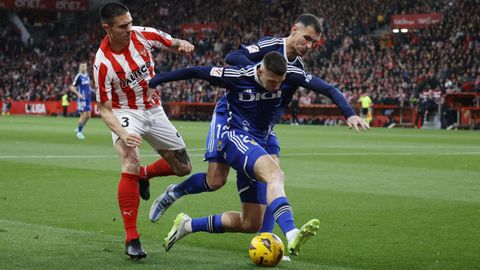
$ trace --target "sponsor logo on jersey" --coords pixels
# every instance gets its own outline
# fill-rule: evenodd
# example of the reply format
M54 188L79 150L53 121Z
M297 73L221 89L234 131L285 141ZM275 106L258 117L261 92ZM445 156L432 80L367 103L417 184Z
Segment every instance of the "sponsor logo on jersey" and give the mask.
M210 76L217 77L221 77L223 72L223 68L217 67L213 67L210 72Z
M263 100L267 100L281 98L281 90L277 90L279 91L273 92L253 93L244 91L246 92L239 93L239 97L237 98L241 101L248 102Z
M150 60L136 70L131 72L127 75L125 79L120 82L120 87L125 88L128 86L134 86L141 82L145 77L147 77L149 69L151 65L151 64Z

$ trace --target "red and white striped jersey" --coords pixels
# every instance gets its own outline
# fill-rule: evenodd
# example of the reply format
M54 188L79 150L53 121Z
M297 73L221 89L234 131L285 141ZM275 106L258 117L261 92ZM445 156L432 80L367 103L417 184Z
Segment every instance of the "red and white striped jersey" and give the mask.
M145 110L161 104L159 99L148 101L148 83L150 79L154 77L154 59L151 53L153 47L158 48L167 48L171 46L172 42L172 37L168 34L150 27L133 26L129 45L119 52L116 52L110 49L108 36L105 36L95 57L93 68L94 81L96 89L97 101L104 102L111 100L113 109L134 109Z

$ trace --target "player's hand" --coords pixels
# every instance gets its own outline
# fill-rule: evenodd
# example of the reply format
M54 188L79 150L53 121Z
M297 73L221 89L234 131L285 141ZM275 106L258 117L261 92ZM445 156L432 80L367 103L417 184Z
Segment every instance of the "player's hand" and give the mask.
M368 129L370 129L370 127L365 121L365 120L360 117L356 115L352 116L350 116L347 120L347 125L348 125L350 129L355 128L356 132L360 132L360 131L359 127L365 131Z
M83 99L83 95L79 93L77 96L79 99Z
M127 136L123 137L122 140L125 144L126 146L134 148L135 147L139 147L142 141L142 139L139 135L135 134L127 134Z
M177 51L180 53L184 54L188 54L194 51L194 45L185 40L180 40L179 38L178 43L178 47Z
M155 89L149 88L148 91L148 99L147 101L151 103L154 103L155 100L160 100L160 97L158 92L157 89Z

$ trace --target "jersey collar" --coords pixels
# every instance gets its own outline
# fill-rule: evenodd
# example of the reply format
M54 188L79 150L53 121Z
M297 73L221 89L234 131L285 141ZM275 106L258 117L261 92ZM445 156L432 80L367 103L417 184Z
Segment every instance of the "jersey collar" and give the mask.
M260 66L262 62L259 63L254 66L253 65L254 71L254 78L257 83L261 86L263 87L263 85L259 78L257 73L258 69Z

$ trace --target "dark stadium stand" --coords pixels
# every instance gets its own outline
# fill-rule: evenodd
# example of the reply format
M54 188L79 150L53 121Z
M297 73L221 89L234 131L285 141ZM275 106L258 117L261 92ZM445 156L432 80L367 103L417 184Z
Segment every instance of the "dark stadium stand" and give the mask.
M196 46L196 53L189 57L160 52L156 58L156 68L158 72L191 65L223 65L223 57L241 43L248 44L266 35L288 36L291 24L299 14L306 12L313 13L324 19L325 39L322 47L305 57L306 69L340 88L354 106L362 92L368 92L375 105L393 105L413 109L425 93L435 92L437 104L441 105L441 98L448 93L471 92L477 94L480 90L480 14L477 1L409 1L375 1L367 0L353 1L341 0L305 1L266 0L262 1L229 1L227 8L233 12L225 12L225 7L217 1L152 1L126 1L136 20L134 24L154 26L177 37L189 40ZM0 50L0 99L10 96L13 100L32 101L47 101L58 100L71 82L80 61L91 61L104 34L99 30L96 10L83 12L60 12L23 10L0 11ZM184 81L164 84L161 94L163 102L214 102L223 94L223 90L198 81ZM443 21L426 28L395 34L390 27L393 14L443 13ZM12 13L19 17L34 39L23 44L18 28L8 19ZM313 104L331 104L328 98L300 91L301 96L308 96ZM376 110L380 126L387 119L383 109Z

